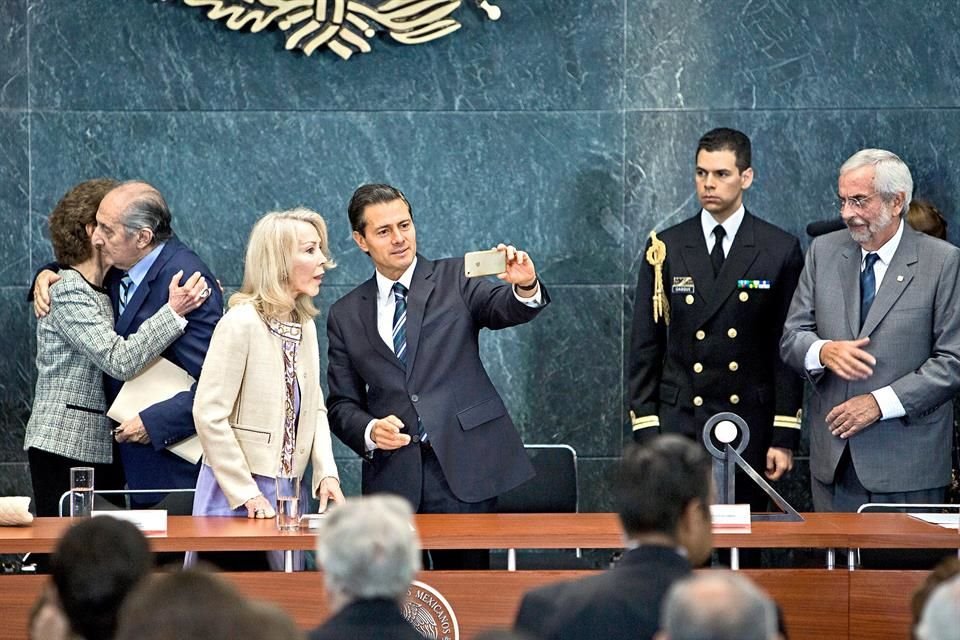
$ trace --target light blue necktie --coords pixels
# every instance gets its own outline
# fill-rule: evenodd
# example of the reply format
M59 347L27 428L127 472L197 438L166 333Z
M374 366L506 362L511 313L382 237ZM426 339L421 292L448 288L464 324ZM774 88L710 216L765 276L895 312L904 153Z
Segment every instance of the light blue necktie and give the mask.
M860 328L862 328L876 294L876 279L874 271L874 266L879 258L878 254L870 252L865 256L865 267L860 275L861 302L860 323Z
M122 316L132 294L133 286L132 280L128 274L124 274L120 282L120 292L118 308L120 316L121 314Z

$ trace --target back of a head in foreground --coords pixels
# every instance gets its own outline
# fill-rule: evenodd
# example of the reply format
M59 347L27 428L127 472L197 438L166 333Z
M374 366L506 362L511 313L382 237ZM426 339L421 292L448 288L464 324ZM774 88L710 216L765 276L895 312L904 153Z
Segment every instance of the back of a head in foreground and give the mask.
M145 537L132 523L109 517L87 518L70 527L58 543L51 560L51 572L61 606L76 634L88 639L113 637L120 608L124 600L137 584L149 574L153 566L153 557Z
M318 539L318 563L323 569L326 586L333 596L349 601L378 598L397 599L404 595L421 565L419 540L412 526L412 511L409 504L400 497L385 495L374 495L355 499L333 509L325 518Z
M960 640L960 574L942 583L933 590L924 607L919 624L916 629L916 637L920 640Z
M675 538L681 517L689 504L696 499L707 509L711 501L711 461L702 447L686 438L676 435L663 435L644 445L627 446L619 466L616 482L618 512L625 532L630 536L659 532Z
M201 569L190 569L179 572L158 575L147 581L131 595L122 610L115 640L179 640L185 638L195 638L205 640L300 640L303 636L286 614L271 605L246 599L230 583L214 574Z
M677 583L672 587L663 604L661 618L661 633L658 638L664 640L774 640L780 637L777 631L777 615L774 603L746 578L729 571L708 571Z

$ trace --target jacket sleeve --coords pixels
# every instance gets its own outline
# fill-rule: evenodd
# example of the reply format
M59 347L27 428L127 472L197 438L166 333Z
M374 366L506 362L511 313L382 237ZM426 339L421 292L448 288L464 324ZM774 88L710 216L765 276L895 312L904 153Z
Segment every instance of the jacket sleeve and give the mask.
M343 331L339 319L340 309L335 305L329 312L327 327L328 351L328 378L329 398L327 403L330 429L341 441L363 458L367 453L364 437L366 426L375 417L366 410L366 386L364 380L359 376L348 352Z
M128 381L159 356L182 332L171 308L166 304L140 326L137 332L125 338L115 333L111 318L104 315L96 299L96 294L84 284L65 280L58 283L51 288L52 301L50 316L51 323L74 348L83 353L99 368L113 378Z
M214 332L200 378L196 386L196 397L193 406L193 417L204 452L204 460L212 469L219 485L233 509L261 493L247 464L246 458L229 424L229 420L241 391L245 375L249 342L249 337L241 317L228 315L219 324Z
M820 338L817 332L816 316L814 307L816 292L816 259L820 238L813 240L807 252L804 265L784 323L783 333L780 343L780 355L784 363L796 372L815 385L823 374L812 375L805 369L805 360L808 349Z
M777 284L777 309L776 326L781 327L781 332L769 347L771 356L774 360L775 398L775 413L771 446L795 450L800 440L803 394L803 378L791 369L779 356L779 342L782 337L785 320L803 268L803 259L798 240L794 239L781 269Z
M338 469L334 457L327 412L324 402L322 391L318 389L320 399L311 457L313 466L312 495L316 498L320 483L325 477L334 477L339 481Z
M662 317L655 323L653 317L654 268L643 259L640 266L634 302L630 347L627 364L628 405L634 442L646 442L660 433L658 396L667 338L666 320ZM646 256L646 251L650 246L649 240L642 255ZM664 272L664 281L668 280L668 274Z

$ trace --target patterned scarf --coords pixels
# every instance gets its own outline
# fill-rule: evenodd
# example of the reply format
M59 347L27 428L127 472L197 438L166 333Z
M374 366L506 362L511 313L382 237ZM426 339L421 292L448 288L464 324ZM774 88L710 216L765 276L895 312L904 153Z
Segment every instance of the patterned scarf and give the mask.
M299 406L299 387L296 375L296 364L302 333L302 327L301 323L281 321L273 318L264 318L270 332L281 340L284 369L285 397L284 431L280 470L285 475L293 475L293 462L296 442Z

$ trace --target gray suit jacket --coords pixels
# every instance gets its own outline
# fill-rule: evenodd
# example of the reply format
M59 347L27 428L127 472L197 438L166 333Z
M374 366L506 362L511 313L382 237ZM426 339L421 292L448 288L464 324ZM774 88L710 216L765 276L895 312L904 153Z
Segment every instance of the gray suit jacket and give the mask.
M106 414L102 371L118 379L128 380L161 354L182 332L172 310L167 305L141 326L139 331L125 339L114 332L111 305L105 291L93 288L76 270L65 269L60 272L62 279L51 288L51 313L37 322L37 363L38 374L33 407L26 429L24 449L32 447L63 456L95 463L112 462L112 434Z
M821 482L832 483L839 459L847 443L859 478L868 491L882 493L922 490L948 485L950 478L950 451L953 423L952 399L960 387L960 250L948 243L917 232L905 225L901 241L882 282L861 330L859 281L861 249L845 229L814 239L808 251L804 269L787 317L781 344L781 356L791 366L808 377L814 388L808 409L811 450L811 473ZM890 385L906 411L905 417L879 421L846 441L831 435L824 418L833 407L855 396L876 390ZM847 382L828 370L811 376L804 368L805 355L816 339L849 340L869 336L870 342L866 349L878 360L870 379Z

